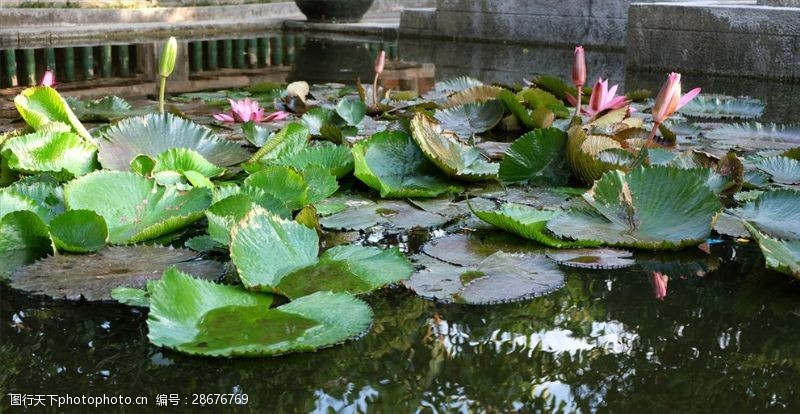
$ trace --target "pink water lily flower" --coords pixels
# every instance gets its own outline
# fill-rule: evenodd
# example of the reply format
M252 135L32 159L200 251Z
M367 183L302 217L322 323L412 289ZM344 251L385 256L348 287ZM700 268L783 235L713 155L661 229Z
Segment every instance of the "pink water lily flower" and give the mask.
M237 101L229 99L231 107L231 114L222 113L213 115L216 120L228 123L245 123L251 121L258 123L278 121L288 117L290 113L283 111L279 111L272 113L265 117L264 110L257 101L247 98Z
M685 105L697 96L701 92L701 88L695 88L681 96L681 74L673 72L668 75L667 80L662 87L655 101L652 111L653 120L654 124L646 142L644 147L650 147L654 140L658 127L679 109Z
M582 109L583 113L588 115L594 117L608 110L618 109L623 107L630 102L624 95L619 96L615 95L619 85L613 85L610 89L608 86L608 80L604 80L600 77L595 84L592 92L588 106ZM566 93L567 100L574 106L578 104L577 99Z
M50 87L54 87L56 84L55 76L53 72L49 70L46 70L41 80L40 85L43 86Z
M667 80L662 87L656 99L652 112L654 122L658 123L662 123L679 109L689 102L700 93L701 88L695 88L681 96L681 74L673 72L668 75Z

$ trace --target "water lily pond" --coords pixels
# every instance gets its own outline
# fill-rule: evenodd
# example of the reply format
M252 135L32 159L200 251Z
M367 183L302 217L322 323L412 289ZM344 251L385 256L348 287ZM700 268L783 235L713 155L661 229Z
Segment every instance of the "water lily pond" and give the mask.
M200 404L215 412L484 412L797 411L800 327L800 126L775 99L705 86L700 75L625 75L613 53L590 55L587 79L582 48L518 52L529 56L559 56L546 73L496 65L494 75L481 78L482 67L459 74L435 61L408 61L402 47L387 58L361 43L311 41L298 52L292 74L279 81L260 81L241 87L189 92L170 92L173 61L166 46L159 73L167 93L78 99L49 75L40 86L18 89L0 139L0 408L13 410L11 394L147 397L149 412L161 395L172 409L195 412ZM313 54L338 47L351 51L314 66ZM50 407L55 412L84 411L85 406ZM128 412L135 406L105 406L103 411Z

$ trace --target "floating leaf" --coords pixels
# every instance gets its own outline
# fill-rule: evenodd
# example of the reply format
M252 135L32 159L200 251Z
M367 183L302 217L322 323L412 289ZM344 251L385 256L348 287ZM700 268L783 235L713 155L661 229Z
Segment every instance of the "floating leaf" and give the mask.
M252 156L249 162L258 162L267 164L282 157L289 156L298 152L307 146L308 141L310 137L309 131L306 127L299 123L291 123L282 129Z
M474 87L483 85L482 81L466 76L461 76L459 77L453 78L446 80L437 82L434 87L435 91L442 93L449 93L462 91Z
M35 294L40 294L59 299L78 300L82 298L91 301L111 300L111 291L117 287L144 288L148 281L158 279L165 270L173 266L202 278L212 280L220 278L224 273L224 267L222 263L211 260L197 260L198 254L189 250L150 246L122 246L105 248L93 254L79 255L63 255L52 256L21 268L14 272L11 277L11 287Z
M770 175L772 180L775 182L783 184L800 184L800 161L790 158L783 156L764 158L755 165L760 170Z
M223 199L211 205L205 213L208 220L208 233L213 240L225 246L229 245L230 241L230 230L252 210L258 206L245 194L238 194ZM289 216L288 211L284 216Z
M74 176L84 175L96 169L97 163L95 159L97 150L95 146L74 133L66 132L50 133L39 132L14 138L4 144L3 153L8 160L8 166L12 169L29 173L48 172L59 173L66 172Z
M747 98L736 98L727 96L709 95L704 95L700 94L677 111L687 116L703 118L758 118L762 116L766 107L763 102L757 99Z
M599 249L574 249L554 251L547 252L547 256L559 264L570 267L593 269L617 269L629 267L636 263L632 256L632 252L623 250L603 248Z
M173 187L158 187L154 180L149 180L134 173L114 171L97 171L68 183L64 190L66 202L70 209L82 209L94 211L105 219L109 232L109 242L115 244L133 243L152 239L180 229L202 217L205 210L211 204L211 195L208 189L194 188L186 192L180 191Z
M566 118L570 116L569 111L561 99L558 98L554 95L544 90L536 88L526 88L516 94L533 110L547 108L560 118Z
M323 145L314 147L306 147L293 154L284 156L275 161L276 164L288 166L301 171L312 165L316 165L328 170L333 175L337 178L342 178L350 173L354 167L354 160L351 151L348 147L339 145Z
M289 167L277 165L271 165L247 178L242 187L242 191L250 196L256 202L260 204L268 204L258 201L263 195L267 195L276 200L281 201L284 207L289 210L298 210L307 205L315 203L324 199L336 192L338 185L336 180L325 168L314 165L308 166L304 169L302 174Z
M499 228L551 247L560 248L597 245L590 241L581 241L575 242L558 239L549 233L546 228L547 222L561 213L556 211L542 210L523 205L513 204L505 204L496 210L473 210L474 214L482 220Z
M532 131L522 136L511 145L499 166L499 176L501 180L509 182L524 182L545 185L559 186L567 183L571 173L567 160L566 148L567 136L563 131L555 128L547 128Z
M115 96L105 96L103 98L91 101L83 101L69 97L65 99L77 117L82 121L101 121L106 122L117 119L147 114L155 111L155 109L133 109L131 105L122 98Z
M716 196L696 174L672 167L653 166L648 168L639 168L628 173L613 171L604 174L584 196L591 208L574 209L553 219L548 223L547 228L558 236L578 240L593 240L607 245L633 247L648 249L669 249L699 244L709 236L713 220L722 207Z
M749 223L767 235L781 239L800 239L800 191L781 189L762 193L753 201L740 208L730 210L729 213Z
M346 245L333 247L325 252L315 264L293 272L281 278L276 287L277 291L291 298L295 298L319 291L346 292L352 294L366 293L392 283L408 278L413 271L412 266L401 252L396 248L383 250L378 248L353 245Z
M48 227L36 214L30 211L22 210L4 214L0 220L0 278L7 276L18 267L32 262L55 252L55 248L50 236Z
M776 271L793 276L800 279L800 240L783 241L772 238L761 233L754 227L748 223L744 223L746 227L751 234L758 242L761 250L765 258L767 267Z
M480 85L459 91L451 96L449 98L442 107L445 108L450 108L465 104L480 103L498 98L499 94L506 89L504 89L499 87L486 85Z
M152 173L156 174L163 171L174 171L183 174L189 171L193 171L199 173L208 178L217 177L225 173L225 169L220 168L209 162L201 155L193 150L185 148L172 148L155 157L155 165Z
M444 135L439 125L423 114L419 113L411 120L411 129L413 138L424 154L446 174L460 179L473 181L494 178L498 171L498 165L486 161L477 148L466 146L453 137Z
M199 280L175 270L170 270L148 290L150 294L150 314L148 319L149 339L153 344L189 354L211 356L269 356L302 351L310 351L333 345L358 336L368 330L372 320L372 311L366 303L349 295L326 292L306 296L276 308L270 308L273 296L243 291L238 288Z
M231 257L239 272L240 279L248 289L268 291L294 298L325 290L357 294L367 292L408 277L411 272L410 266L398 249L384 250L359 246L338 246L328 251L318 260L319 240L316 231L294 221L286 221L271 215L263 210L254 210L231 231Z
M367 107L361 100L355 99L341 99L336 106L336 113L350 126L355 126L359 125L366 115Z
M498 94L498 99L504 103L506 107L521 123L524 126L528 129L540 128L544 126L536 122L528 111L519 101L516 95L514 95L511 91L503 90Z
M72 111L66 102L56 90L50 87L41 86L28 88L15 97L14 102L18 111L27 124L37 131L54 122L59 122L70 126L74 132L86 140L93 141L91 136Z
M568 130L567 151L567 158L572 171L580 180L587 184L591 184L602 176L604 172L620 169L624 169L626 167L604 161L599 158L600 154L611 149L622 149L620 143L609 137L601 135L587 135L584 129L579 126L575 126Z
M375 226L382 226L398 230L410 229L415 227L428 228L438 228L452 220L448 217L418 209L403 201L395 200L383 200L375 202L369 200L348 198L346 210L324 217L320 221L323 228L334 230L365 230Z
M246 287L257 290L274 291L282 276L316 263L319 251L318 237L315 231L293 221L283 220L260 209L255 209L231 230L231 259L238 269L240 278Z
M240 145L217 137L209 129L170 114L154 114L122 120L103 133L104 139L99 140L100 149L97 157L104 168L129 172L131 161L139 155L154 157L172 148L186 148L195 151L212 164L223 167L237 164L249 158L249 153Z
M467 137L490 130L500 122L504 114L504 106L499 100L491 100L483 103L466 104L436 111L434 116L441 124L442 128L455 132L460 135Z
M404 132L399 131L387 132L379 133L354 145L352 152L355 160L355 176L374 189L379 190L382 198L431 197L435 197L444 193L457 192L461 190L460 186L451 183L443 176L437 166L428 160L410 136Z
M299 121L299 123L306 127L311 135L315 136L319 136L321 132L321 128L325 125L334 122L336 118L336 112L328 108L319 107L315 107L303 114Z
M273 136L274 132L271 130L258 125L253 121L249 121L241 125L243 135L250 144L256 147L263 147L268 140Z
M49 223L54 215L52 211L45 206L40 204L37 200L31 198L26 195L17 193L10 188L0 190L0 218L13 212L20 211L29 211L35 214L46 223Z
M748 122L750 123L725 124L704 134L706 138L712 141L712 146L725 150L733 149L754 150L788 150L800 146L800 124L783 124Z
M85 210L69 210L54 218L50 224L51 234L56 246L60 250L75 253L87 253L96 251L105 246L108 235L108 230L104 219L93 211Z
M497 251L484 259L476 265L468 266L459 266L421 255L416 256L417 264L425 267L413 274L410 280L406 281L405 285L421 297L439 301L475 305L519 301L548 293L562 286L564 278L563 274L554 263L541 254L513 254Z
M112 290L111 295L112 299L129 306L149 308L150 304L149 296L146 290L133 288L119 287Z

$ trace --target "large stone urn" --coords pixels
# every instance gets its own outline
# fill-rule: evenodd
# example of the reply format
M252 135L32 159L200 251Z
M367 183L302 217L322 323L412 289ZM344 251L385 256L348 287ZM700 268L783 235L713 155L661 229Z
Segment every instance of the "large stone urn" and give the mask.
M356 22L360 20L373 4L374 0L295 0L296 4L310 22Z

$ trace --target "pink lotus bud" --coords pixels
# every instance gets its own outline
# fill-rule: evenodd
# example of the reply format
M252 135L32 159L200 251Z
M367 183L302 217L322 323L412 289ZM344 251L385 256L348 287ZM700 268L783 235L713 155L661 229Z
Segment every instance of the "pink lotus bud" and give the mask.
M656 99L652 110L652 114L654 122L659 124L663 122L678 110L689 102L700 93L701 88L696 88L681 96L681 84L680 80L681 74L673 72L668 75L667 80L662 87Z
M53 87L56 83L55 78L55 76L52 71L48 70L46 70L44 74L40 83L41 86Z
M385 51L381 51L375 62L374 69L376 74L381 74L384 70L386 57L386 53Z
M585 59L584 50L582 46L577 46L574 51L573 63L572 72L572 79L573 83L579 88L585 84L586 78L586 66Z

